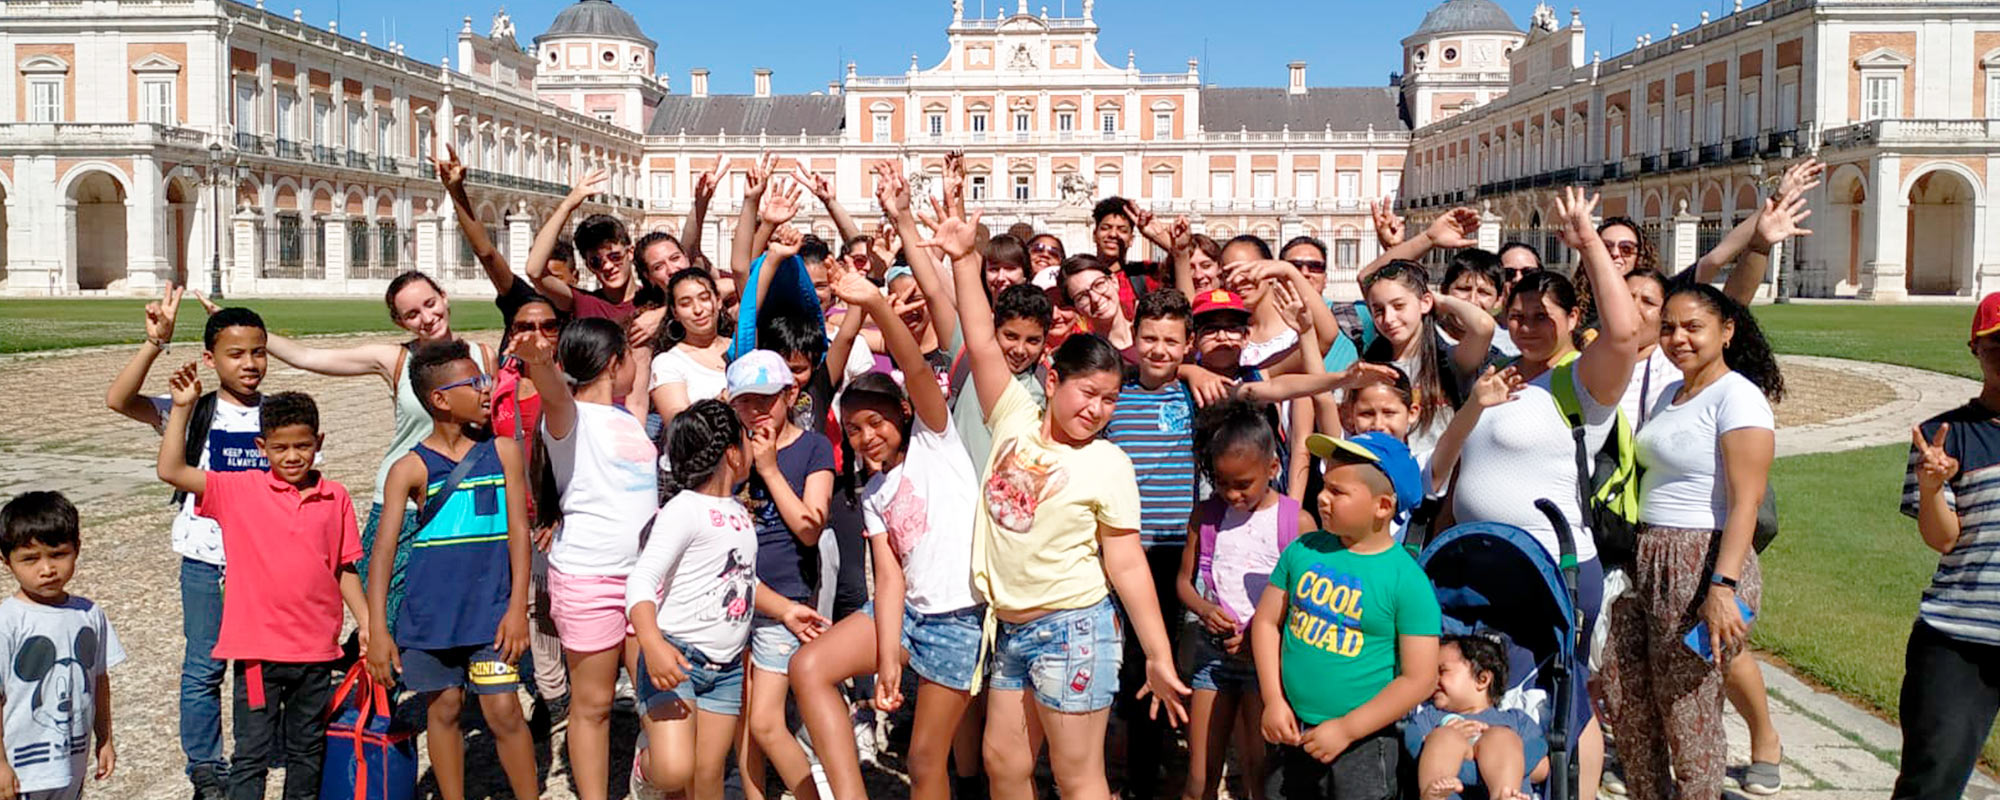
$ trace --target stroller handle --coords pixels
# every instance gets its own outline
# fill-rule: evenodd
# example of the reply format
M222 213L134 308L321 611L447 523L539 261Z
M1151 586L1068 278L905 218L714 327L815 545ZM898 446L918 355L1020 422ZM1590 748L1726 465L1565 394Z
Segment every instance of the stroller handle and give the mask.
M1577 553L1574 535L1565 515L1553 502L1544 498L1534 501L1534 506L1550 520L1559 548L1558 568L1576 620L1571 620L1574 630L1582 631L1584 612L1579 606L1579 583ZM1557 728L1566 726L1550 727L1549 748L1551 753L1564 756L1556 760L1560 765L1550 777L1551 796L1559 800L1567 800L1577 783L1578 764L1566 754L1569 745L1567 733L1559 733ZM1563 690L1555 703L1555 713L1558 720L1569 720L1571 713L1571 693ZM1578 675L1569 670L1569 665L1563 664L1557 668L1564 674L1561 683L1578 679ZM1588 642L1578 642L1586 654Z

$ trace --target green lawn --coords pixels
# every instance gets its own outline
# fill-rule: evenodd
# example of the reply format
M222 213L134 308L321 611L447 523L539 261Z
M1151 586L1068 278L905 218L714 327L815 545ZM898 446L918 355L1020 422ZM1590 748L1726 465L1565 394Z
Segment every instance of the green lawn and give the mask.
M1978 367L1966 348L1973 308L1966 305L1919 305L1887 306L1786 304L1759 306L1754 311L1777 352L1834 357L1897 364L1979 379Z
M85 346L136 342L143 339L144 298L92 298L84 299L0 299L0 354ZM258 311L273 331L288 335L381 332L394 331L383 304L376 299L253 299L240 303ZM497 308L486 300L470 299L453 304L455 330L497 329L501 325ZM205 314L191 297L182 305L175 341L200 342Z

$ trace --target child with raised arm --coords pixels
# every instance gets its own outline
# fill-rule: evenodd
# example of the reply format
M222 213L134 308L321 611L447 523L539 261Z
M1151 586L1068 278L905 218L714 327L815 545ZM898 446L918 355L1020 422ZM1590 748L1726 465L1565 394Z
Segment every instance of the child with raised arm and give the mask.
M1306 440L1309 452L1326 463L1318 504L1322 530L1304 534L1281 553L1249 627L1264 710L1262 729L1267 741L1278 745L1269 794L1294 800L1396 797L1399 741L1393 724L1434 693L1442 613L1430 583L1412 556L1393 541L1394 518L1414 507L1422 495L1420 474L1405 444L1382 434L1363 434L1346 440L1315 433Z
M384 521L400 527L406 500L415 499L421 509L413 547L406 569L410 585L392 639L387 619L388 573L376 570L367 583L372 642L382 643L367 655L368 670L382 685L394 685L400 672L403 687L423 697L428 706L428 748L440 795L447 800L464 798L464 743L459 720L467 691L476 696L515 796L530 797L539 792L532 745L515 692L520 680L515 664L526 647L529 556L525 464L518 442L493 436L488 428L492 378L479 370L463 341L418 344L409 361L414 389L434 420L434 432L393 465L385 485ZM376 541L374 558L392 558L396 542L384 536Z
M232 565L214 657L231 661L234 680L233 724L235 747L227 780L230 800L263 799L267 771L283 737L286 800L311 800L318 797L326 731L325 709L332 693L343 603L355 619L364 656L371 646L366 599L354 565L362 556L353 504L346 488L312 468L323 442L317 407L309 396L293 391L264 397L256 443L270 469L223 472L189 466L184 456L185 432L202 387L191 362L169 380L173 402L157 460L158 476L171 486L196 496L196 512L217 522Z
M100 606L65 589L74 575L81 544L78 511L60 492L36 491L23 494L0 506L0 551L20 588L0 605L0 662L10 666L0 678L0 721L5 723L0 739L0 796L30 800L74 800L81 797L94 736L97 781L111 776L116 761L112 735L112 699L108 670L126 659L120 641Z
M214 520L196 514L193 497L176 492L178 511L171 525L171 544L178 557L184 650L180 669L178 722L180 743L196 800L219 800L223 797L222 684L227 663L210 657L221 625L224 557L221 533ZM219 309L207 317L202 339L202 361L214 371L217 389L198 398L189 426L184 455L190 465L220 472L269 468L254 442L259 430L260 384L268 369L267 336L263 320L251 310L235 307ZM145 340L113 381L105 396L108 408L157 431L162 431L173 403L168 395L149 396L139 393L149 371L172 344L179 308L185 296L181 287L169 287L162 298L146 306Z

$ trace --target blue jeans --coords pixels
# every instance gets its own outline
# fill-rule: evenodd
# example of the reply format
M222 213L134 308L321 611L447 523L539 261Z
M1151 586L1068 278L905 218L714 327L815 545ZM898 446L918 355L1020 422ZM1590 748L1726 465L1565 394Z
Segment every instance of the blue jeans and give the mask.
M1123 639L1122 627L1112 600L1108 597L1089 607L1052 612L1020 624L1001 622L990 660L989 688L999 691L1031 691L1043 707L1064 713L1086 713L1110 708L1117 696Z
M223 768L221 688L227 664L210 657L219 635L222 612L222 567L183 557L181 563L180 580L185 648L180 680L180 743L190 771L199 764Z
M741 657L725 662L712 662L701 652L671 637L667 637L668 644L681 652L687 660L686 679L670 690L657 689L651 682L643 653L639 659L639 676L634 682L638 698L644 709L649 711L670 701L677 701L689 708L723 715L738 716L741 712L745 668Z
M924 680L963 692L969 690L980 664L985 606L981 605L933 614L922 614L906 606L904 608L900 647L908 653L911 669ZM874 604L870 599L859 612L874 619Z

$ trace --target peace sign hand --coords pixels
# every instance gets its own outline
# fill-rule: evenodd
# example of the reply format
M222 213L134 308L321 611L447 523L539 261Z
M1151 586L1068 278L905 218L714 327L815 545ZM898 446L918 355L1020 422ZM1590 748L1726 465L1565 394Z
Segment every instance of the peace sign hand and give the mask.
M1920 490L1924 492L1936 492L1949 480L1957 475L1960 469L1960 462L1945 450L1945 443L1950 423L1941 423L1930 441L1926 441L1919 427L1912 426L1912 446L1917 455L1916 469Z
M164 345L172 339L179 305L183 296L184 288L178 285L169 285L161 300L149 303L145 308L146 318L145 323L147 339Z

